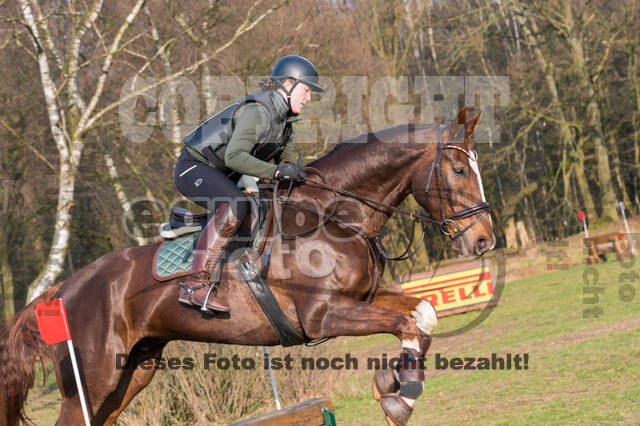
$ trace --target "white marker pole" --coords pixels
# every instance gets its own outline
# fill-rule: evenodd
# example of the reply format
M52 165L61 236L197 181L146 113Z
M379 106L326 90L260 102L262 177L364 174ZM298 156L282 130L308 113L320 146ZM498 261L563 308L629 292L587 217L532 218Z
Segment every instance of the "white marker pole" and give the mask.
M589 238L588 230L586 222L586 216L584 212L585 211L580 211L578 216L579 218L583 223L583 225L586 239L587 238Z
M90 426L89 416L83 391L83 388L80 376L74 349L73 347L72 340L67 340L68 347L72 363L72 366L75 378L82 410L83 415L86 426Z
M266 346L263 346L265 361L267 362L268 370L272 387L272 389L274 396L276 406L277 410L281 410L281 405L278 394L276 386L272 369L270 363L269 354Z
M66 341L68 348L78 392L78 396L80 400L85 425L90 426L90 422L82 384L71 336L63 299L59 298L50 301L38 303L35 310L36 318L42 340L48 345L52 345Z
M631 254L635 257L636 253L631 236L628 224L625 213L625 207L624 202L620 201L619 206L623 219L627 236L628 241Z

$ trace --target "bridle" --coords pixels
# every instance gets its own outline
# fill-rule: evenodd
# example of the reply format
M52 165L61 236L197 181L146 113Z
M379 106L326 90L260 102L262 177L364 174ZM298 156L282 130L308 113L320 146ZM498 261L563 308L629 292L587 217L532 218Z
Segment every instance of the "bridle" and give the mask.
M440 220L398 207L367 198L355 193L334 187L326 183L320 171L311 167L306 167L305 170L319 176L323 182L318 182L307 178L303 179L305 184L321 188L360 202L371 207L399 213L410 218L415 226L418 221L422 225L429 224L438 225L442 233L450 237L454 240L458 238L485 216L492 211L491 205L485 201L468 208L456 211L447 189L441 164L444 149L454 149L464 153L473 161L477 161L478 156L476 151L470 151L456 145L442 143L442 133L446 126L440 124L437 129L437 151L434 159L431 164L424 194L428 196L434 175L440 203ZM283 235L287 240L308 235L314 232L328 222L332 220L344 225L343 221L333 216L333 212L328 215L290 200L289 196L292 188L290 184L287 196L277 198L278 203L283 205L287 204L320 214L325 218L321 224L301 234L287 236ZM473 222L461 230L456 221L470 217L478 214ZM445 204L444 197L452 213L447 217L445 213ZM387 258L391 260L403 260L408 258L402 255L397 258ZM357 228L353 227L361 235L370 238ZM278 193L278 183L277 181L274 194ZM454 230L449 230L449 226L453 226ZM421 242L424 238L424 233Z
M477 161L477 153L455 145L442 143L442 131L447 126L441 125L437 128L437 153L431 165L425 190L425 196L429 193L432 180L434 176L437 190L439 194L441 219L439 220L429 216L424 216L416 212L394 206L364 197L358 194L328 185L319 170L309 167L305 167L306 172L318 175L322 182L304 178L305 184L328 190L334 193L334 200L337 200L337 194L356 200L370 207L378 210L396 212L409 217L413 223L410 241L402 254L398 256L391 256L385 250L379 235L373 238L359 228L335 216L335 208L329 214L291 200L290 195L293 187L290 183L286 196L279 196L279 181L276 181L273 191L274 213L274 220L277 230L283 240L291 240L312 234L329 222L335 222L361 236L367 243L374 261L374 279L367 299L370 303L376 290L379 277L379 255L388 261L405 260L414 256L421 247L425 239L427 224L434 224L438 225L442 233L455 240L462 235L492 210L489 204L484 201L466 209L455 211L454 204L449 196L444 179L444 175L441 164L444 149L455 149L465 153L472 161ZM317 214L324 219L320 224L299 234L285 235L282 230L281 221L283 210L288 205ZM411 250L415 234L416 223L420 223L422 230L421 238L416 248ZM478 215L471 224L461 230L455 221L470 217ZM445 196L452 213L448 216L445 215ZM277 209L276 205L282 205L281 209ZM449 230L449 226L453 226L454 230Z
M437 150L435 158L431 165L425 189L425 196L429 194L432 180L434 176L440 204L441 219L439 223L441 232L455 240L462 235L479 221L492 210L489 204L485 201L468 208L462 210L456 211L447 189L441 164L444 149L455 149L467 155L471 161L477 161L478 156L476 151L470 151L456 145L448 144L444 145L442 141L442 132L446 126L440 124L437 129ZM479 215L471 223L461 230L455 221L470 217L475 215ZM448 205L452 213L448 216L445 215L445 204L443 200L445 194ZM453 226L453 231L448 230L450 226ZM465 126L465 136L466 134L466 124Z

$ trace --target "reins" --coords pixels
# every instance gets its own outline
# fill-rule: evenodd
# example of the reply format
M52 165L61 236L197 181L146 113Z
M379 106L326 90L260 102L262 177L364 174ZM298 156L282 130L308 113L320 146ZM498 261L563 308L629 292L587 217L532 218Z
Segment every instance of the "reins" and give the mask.
M397 207L361 196L355 193L337 188L329 185L305 178L304 180L306 184L318 187L360 202L373 208L373 206L399 213L412 219L412 227L411 236L405 250L399 256L392 256L387 253L383 246L380 236L372 237L368 235L358 228L332 215L327 215L316 210L292 201L288 199L279 199L280 204L287 204L320 214L327 219L322 224L302 234L308 235L326 224L329 220L340 224L374 243L380 255L387 260L394 261L399 261L408 259L414 256L421 247L424 242L426 234L426 223L440 224L440 222L432 218L418 214L417 212ZM420 222L422 230L420 241L415 249L410 250L415 237L416 222ZM305 168L312 173L317 175L324 180L319 170L311 167ZM285 236L288 240L292 236Z
M294 184L289 184L286 196L279 196L279 182L276 181L273 194L274 210L274 221L282 240L290 240L310 235L330 222L334 222L362 237L367 243L374 261L374 280L366 301L371 302L378 285L380 270L379 256L392 261L409 259L414 256L424 243L427 224L437 224L444 235L450 236L454 240L458 238L485 216L491 212L491 206L485 201L468 208L456 211L447 190L441 165L442 154L445 149L454 149L464 153L473 161L477 161L477 153L455 145L442 143L442 132L445 126L440 124L437 129L437 151L434 160L431 164L425 191L426 195L429 191L433 180L439 193L441 220L422 215L416 212L374 200L355 193L328 185L320 171L312 167L304 168L308 173L318 175L322 182L306 178L302 179L305 184L330 191L334 194L334 201L337 201L337 194L353 199L379 211L390 212L389 217L394 212L409 217L412 221L412 230L409 242L403 253L397 256L391 256L385 251L379 235L374 237L368 235L361 229L339 218L334 215L338 203L334 203L334 209L329 213L321 212L316 209L291 200L290 195ZM322 223L309 230L293 235L285 235L282 229L281 222L282 212L287 205L314 213L323 218ZM411 250L415 235L415 226L419 222L422 229L422 235L416 248ZM460 230L455 221L474 216L478 216L468 225ZM445 197L452 213L448 217L445 213ZM451 225L455 228L452 232L448 229ZM276 209L276 205L281 205L280 209Z
M279 182L276 182L273 193L274 215L274 221L278 232L283 240L289 240L303 237L313 233L330 221L335 222L361 236L367 243L371 255L374 261L374 274L373 283L367 297L367 302L371 303L378 286L380 271L379 255L383 253L379 248L376 239L367 235L363 231L335 216L322 212L291 200L287 197L282 197L278 196ZM286 204L295 207L318 214L324 218L323 222L310 230L294 235L285 235L282 230L281 221L282 212ZM277 204L282 206L278 212Z
M336 193L361 202L366 205L379 207L383 209L402 214L411 218L412 220L426 223L437 224L439 225L441 222L431 217L424 216L416 212L394 206L364 197L352 192L344 190L322 183L305 178L303 179L305 183ZM311 167L306 167L305 170L309 170L318 175L321 176L320 172L316 169Z
M441 220L439 223L441 232L455 240L462 235L479 221L483 217L491 212L491 206L485 201L468 208L462 210L456 211L445 184L444 175L441 165L442 154L445 149L454 149L464 153L472 161L477 161L478 156L476 151L470 151L455 145L449 144L444 145L442 141L442 135L443 129L447 126L439 125L437 129L437 150L435 158L431 165L425 189L425 194L429 193L433 176L435 176L436 187L439 194L446 195L446 199L452 212L448 217L445 214L444 204L442 195L439 197L440 201ZM475 215L479 215L476 219L463 229L459 229L455 221L470 217ZM449 225L453 225L454 231L452 232L448 230ZM466 123L465 125L465 142L466 140Z

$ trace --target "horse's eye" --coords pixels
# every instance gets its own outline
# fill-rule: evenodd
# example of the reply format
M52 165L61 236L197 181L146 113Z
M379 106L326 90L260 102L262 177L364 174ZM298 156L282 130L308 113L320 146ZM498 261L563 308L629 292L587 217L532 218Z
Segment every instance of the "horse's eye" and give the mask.
M456 175L463 176L465 175L465 169L463 168L454 168L453 170Z

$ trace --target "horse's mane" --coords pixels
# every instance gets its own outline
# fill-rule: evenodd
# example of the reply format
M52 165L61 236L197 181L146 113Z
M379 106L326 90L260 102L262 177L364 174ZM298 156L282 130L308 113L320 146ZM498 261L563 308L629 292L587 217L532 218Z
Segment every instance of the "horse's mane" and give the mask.
M407 124L379 130L371 132L363 133L353 138L341 140L334 146L332 150L328 152L316 160L327 159L335 155L344 153L343 151L359 146L367 145L381 141L388 142L401 137L408 132L425 132L430 130L439 125L439 123L433 123L431 124ZM456 134L455 140L460 137L459 132L463 129L463 125L458 124L453 121L446 123L449 130L449 134Z

